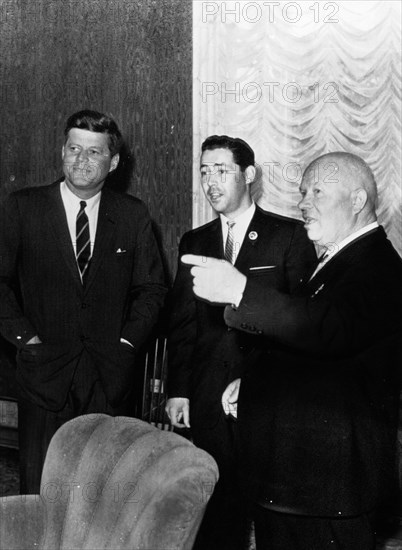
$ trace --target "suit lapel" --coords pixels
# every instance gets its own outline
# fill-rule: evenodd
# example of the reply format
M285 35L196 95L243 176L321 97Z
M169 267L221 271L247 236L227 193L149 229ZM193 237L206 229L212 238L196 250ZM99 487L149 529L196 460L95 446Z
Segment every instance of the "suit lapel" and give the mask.
M81 289L82 285L79 273L68 227L66 215L60 192L60 181L57 182L49 186L49 193L48 197L49 201L49 208L47 213L47 217L51 231L54 235L58 243L61 254L72 276Z
M264 246L266 245L267 241L270 237L271 232L269 228L267 232L267 225L271 222L266 216L262 215L257 206L256 210L247 230L241 247L235 262L235 266L242 272L247 271L251 264L250 260L250 256L255 256L255 252L257 248L262 235L264 235Z
M203 239L202 246L202 255L206 256L220 259L224 258L223 239L222 233L221 222L220 218L218 218L212 222L211 222L210 226L204 236L205 242Z
M65 262L71 274L80 290L88 291L102 262L105 253L115 230L118 211L115 197L106 189L102 190L102 194L99 209L95 242L87 281L84 290L80 277L68 227L66 215L60 192L60 181L49 186L49 206L47 216L51 232L53 233L59 245L60 251Z
M302 293L308 293L312 296L319 294L327 285L331 285L333 281L338 281L342 279L343 274L348 272L353 265L360 263L360 257L365 254L366 247L370 247L375 239L386 239L384 229L380 227L363 235L346 246L320 269L314 277L310 280L306 279L306 283L302 287Z
M116 198L112 195L108 189L103 189L100 202L99 209L95 242L94 248L89 268L88 276L85 287L85 292L87 292L94 280L97 272L103 260L105 254L108 248L116 228L116 221L118 218L118 211Z

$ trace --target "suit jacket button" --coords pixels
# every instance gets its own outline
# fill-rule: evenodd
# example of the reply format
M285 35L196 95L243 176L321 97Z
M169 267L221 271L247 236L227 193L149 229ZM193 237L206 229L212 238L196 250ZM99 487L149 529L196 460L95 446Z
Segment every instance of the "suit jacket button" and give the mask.
M263 333L263 331L261 330L257 330L257 335L262 335Z
M240 327L243 329L246 329L248 327L246 323L241 323Z
M88 304L84 303L82 303L81 306L82 309L86 309L88 306Z

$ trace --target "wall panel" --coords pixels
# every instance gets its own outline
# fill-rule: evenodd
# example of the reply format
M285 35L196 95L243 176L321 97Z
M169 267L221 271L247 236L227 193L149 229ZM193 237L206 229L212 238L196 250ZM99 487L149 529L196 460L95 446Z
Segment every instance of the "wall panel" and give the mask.
M191 226L191 117L191 61L192 57L191 30L191 2L179 0L37 0L33 2L0 0L1 60L0 197L16 188L49 183L60 176L60 154L64 122L69 114L82 108L91 108L111 113L118 121L127 140L128 157L119 175L125 180L119 185L146 201L163 238L163 244L170 273L174 272L179 236Z

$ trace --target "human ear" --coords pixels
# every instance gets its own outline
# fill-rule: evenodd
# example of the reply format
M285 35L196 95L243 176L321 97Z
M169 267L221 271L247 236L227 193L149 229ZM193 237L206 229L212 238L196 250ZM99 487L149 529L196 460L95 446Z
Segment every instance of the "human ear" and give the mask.
M360 188L352 192L352 203L353 211L356 215L357 214L362 211L367 202L368 197L367 193L364 189Z
M247 167L244 173L245 173L245 180L246 184L251 184L255 179L256 174L256 170L254 166L251 165Z
M110 172L116 169L118 165L119 161L119 154L116 154L112 157L111 162L111 163L109 171Z

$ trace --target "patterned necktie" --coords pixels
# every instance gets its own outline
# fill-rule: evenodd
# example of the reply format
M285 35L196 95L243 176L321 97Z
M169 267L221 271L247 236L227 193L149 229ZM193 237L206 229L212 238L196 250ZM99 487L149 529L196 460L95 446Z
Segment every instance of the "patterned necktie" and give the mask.
M234 226L236 222L232 221L232 222L227 221L228 228L228 232L226 241L225 246L225 250L224 255L226 260L231 263L234 263L234 243L233 226Z
M80 201L80 209L77 215L76 224L76 254L78 266L80 271L83 284L85 283L85 278L88 271L88 268L91 255L89 221L85 209L87 205L85 201Z

